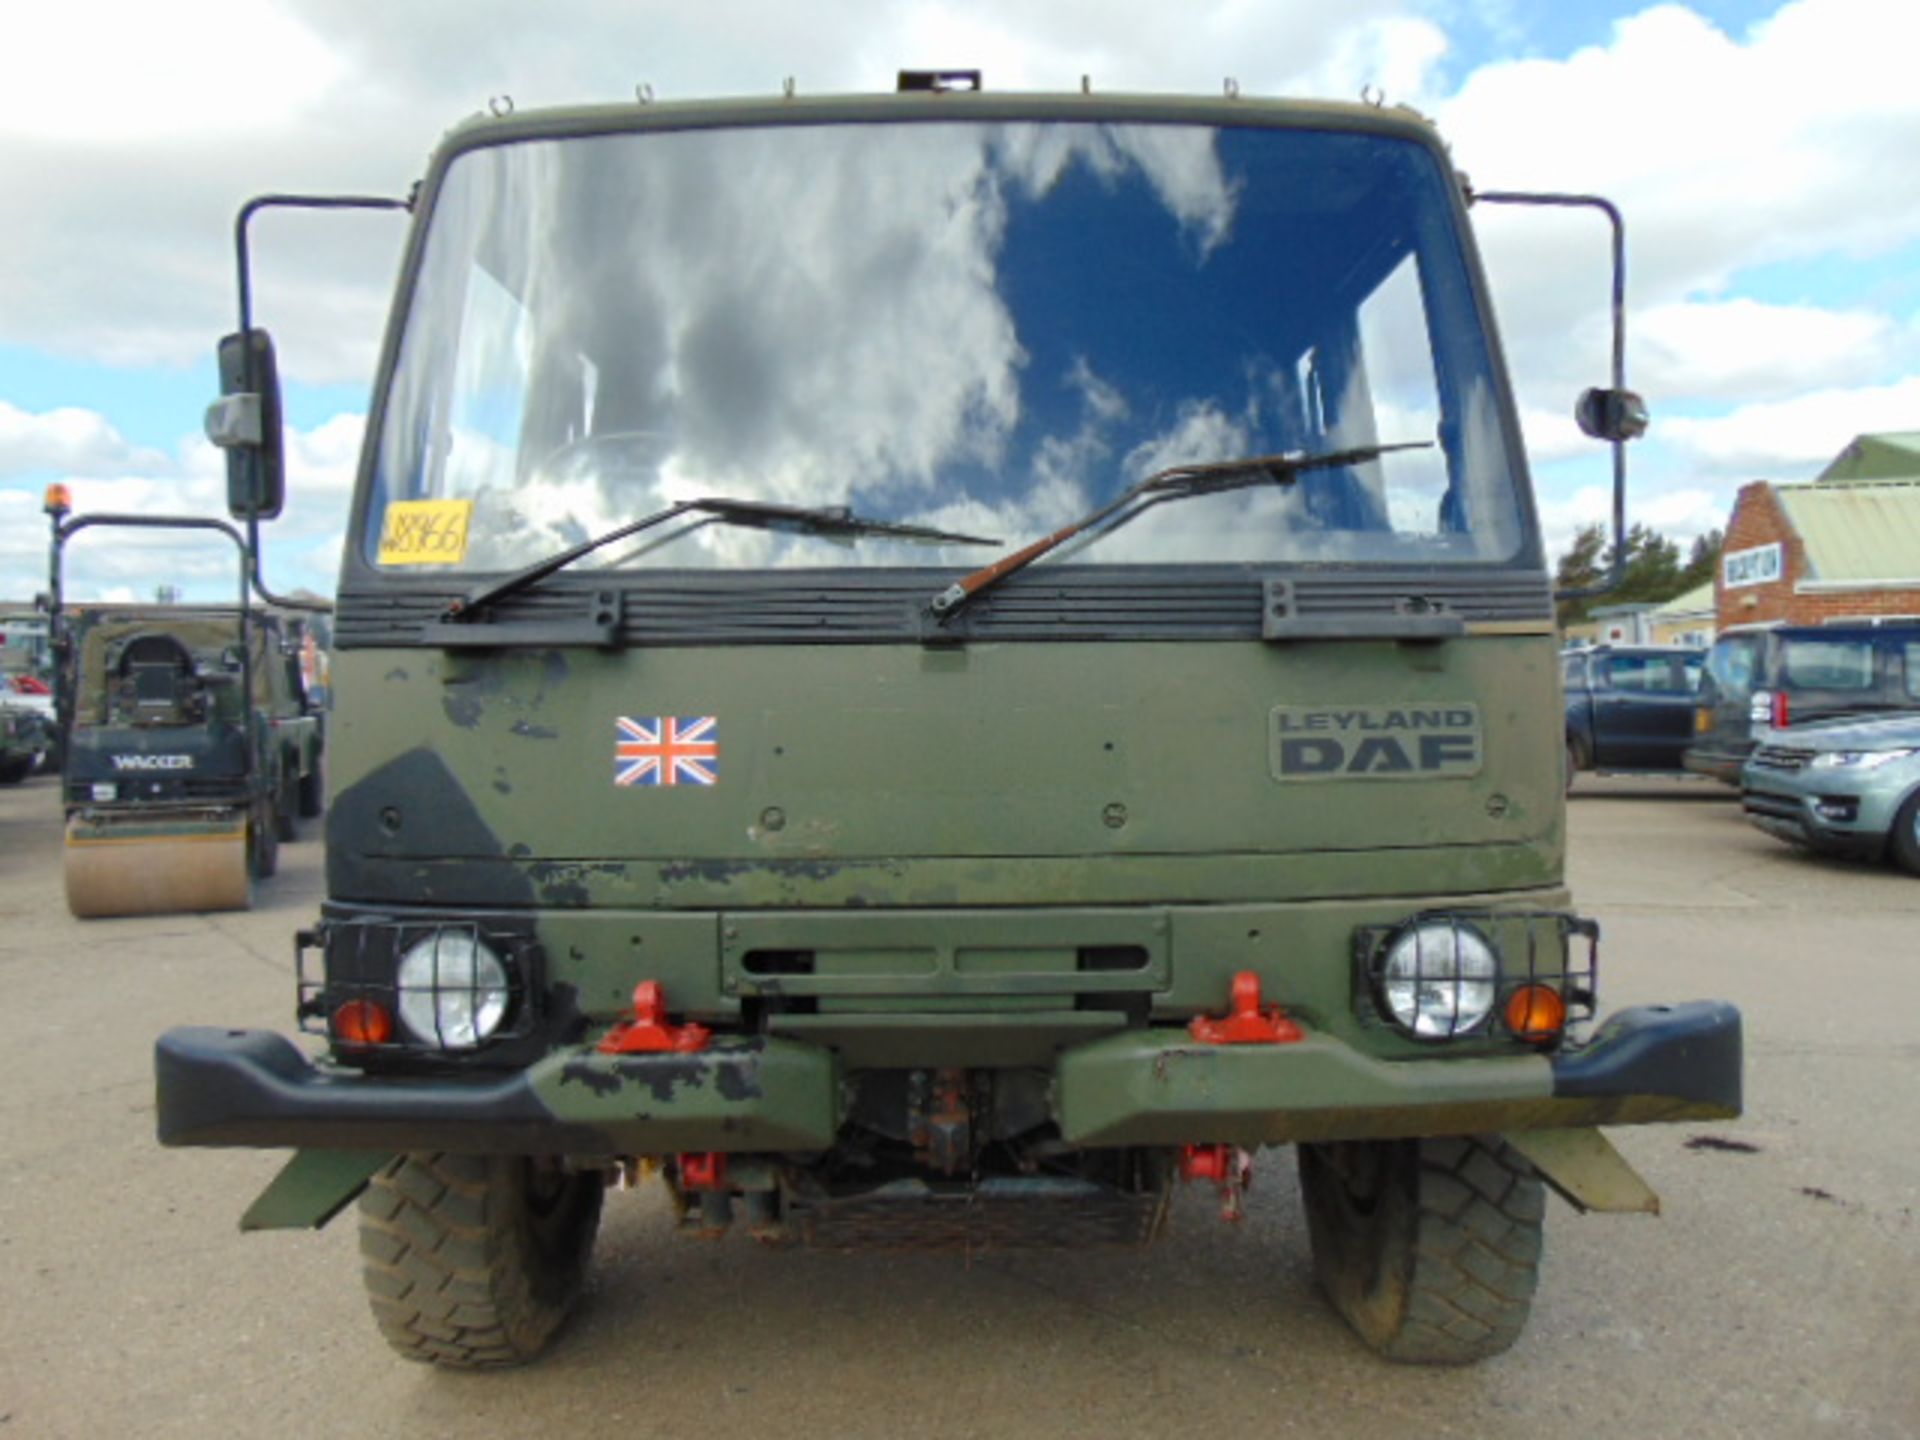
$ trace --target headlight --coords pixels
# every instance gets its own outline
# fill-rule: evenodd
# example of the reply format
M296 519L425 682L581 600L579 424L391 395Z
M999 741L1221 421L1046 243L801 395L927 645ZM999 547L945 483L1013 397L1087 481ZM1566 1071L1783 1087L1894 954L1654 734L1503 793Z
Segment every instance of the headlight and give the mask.
M442 930L415 944L404 953L397 969L398 1010L403 1023L419 1039L446 1049L472 1049L495 1032L505 1018L510 998L507 973L498 956L473 934L457 930Z
M1912 748L1887 750L1822 752L1814 755L1808 763L1809 769L1845 769L1872 770L1891 762L1907 758L1916 753Z
M1487 1018L1495 1003L1499 966L1491 945L1478 931L1454 921L1419 922L1391 939L1379 972L1379 995L1393 1021L1416 1038L1444 1039L1473 1030Z

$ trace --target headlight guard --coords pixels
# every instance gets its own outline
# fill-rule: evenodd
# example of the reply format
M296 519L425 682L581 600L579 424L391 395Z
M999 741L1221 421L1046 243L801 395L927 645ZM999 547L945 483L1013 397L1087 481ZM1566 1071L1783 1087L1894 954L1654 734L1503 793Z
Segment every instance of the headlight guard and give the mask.
M524 1048L513 1043L536 1033L536 997L541 991L541 954L532 936L474 920L366 916L344 920L331 918L295 937L300 1019L302 1031L327 1037L337 1054L353 1063L379 1065L392 1060L471 1062L477 1057L508 1063ZM386 1024L369 1023L377 1012L386 1017ZM460 1016L481 1022L461 1028Z
M1362 926L1354 934L1355 1010L1362 1024L1385 1027L1422 1045L1490 1039L1554 1048L1597 1011L1598 923L1560 911L1490 910L1420 912L1392 925ZM1525 993L1549 990L1560 1000L1564 1024L1549 1037L1526 1025L1525 1017L1538 1014L1541 1007L1524 1003Z

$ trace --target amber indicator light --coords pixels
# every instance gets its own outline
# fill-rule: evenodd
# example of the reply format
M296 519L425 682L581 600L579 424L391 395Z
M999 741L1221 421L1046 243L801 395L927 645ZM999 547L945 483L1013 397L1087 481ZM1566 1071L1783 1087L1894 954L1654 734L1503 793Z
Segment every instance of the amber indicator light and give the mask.
M1516 990L1508 999L1504 1010L1507 1027L1520 1039L1537 1042L1558 1038L1566 1022L1566 1005L1558 991L1546 985L1527 985Z
M387 1043L393 1035L393 1022L390 1013L380 1005L370 1000L352 1000L343 1004L334 1011L332 1018L332 1030L337 1041L346 1046L374 1046Z

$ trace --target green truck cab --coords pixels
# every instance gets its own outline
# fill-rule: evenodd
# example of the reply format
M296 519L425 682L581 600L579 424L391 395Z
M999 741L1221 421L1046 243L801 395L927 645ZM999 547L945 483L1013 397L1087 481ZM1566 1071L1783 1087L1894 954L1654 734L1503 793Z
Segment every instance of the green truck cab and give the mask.
M1560 678L1547 563L1462 183L1429 125L1401 109L1260 101L949 93L941 83L899 96L591 108L476 118L447 137L422 183L369 425L337 600L326 904L301 946L300 1014L316 1055L272 1031L173 1030L157 1046L162 1142L297 1150L243 1224L322 1224L357 1195L371 1306L400 1353L457 1367L515 1362L540 1350L577 1297L608 1179L657 1167L691 1229L840 1245L1142 1244L1161 1233L1179 1180L1212 1185L1235 1215L1253 1149L1295 1144L1320 1280L1359 1334L1390 1357L1461 1362L1505 1349L1524 1324L1538 1263L1544 1184L1593 1209L1655 1204L1595 1127L1739 1113L1739 1015L1710 1000L1597 1015L1597 930L1566 893ZM230 421L259 400L236 378L222 425L239 475L277 442Z

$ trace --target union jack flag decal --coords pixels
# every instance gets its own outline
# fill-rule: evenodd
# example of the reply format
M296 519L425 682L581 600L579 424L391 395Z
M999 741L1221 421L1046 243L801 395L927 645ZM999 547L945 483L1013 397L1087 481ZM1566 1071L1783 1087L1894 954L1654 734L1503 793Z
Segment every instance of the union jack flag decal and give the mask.
M717 784L719 750L716 716L631 718L622 716L617 718L614 784L618 786L671 786L683 784L710 786Z

